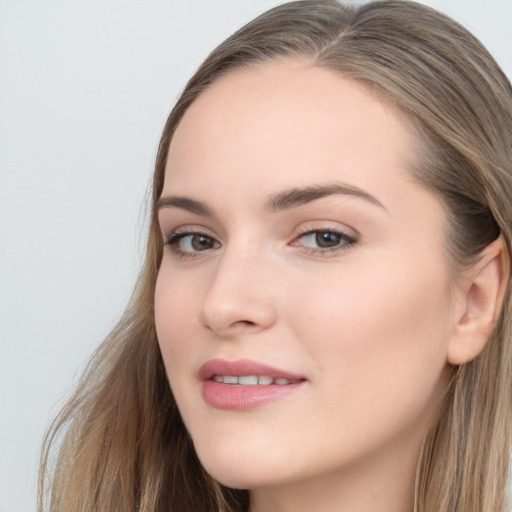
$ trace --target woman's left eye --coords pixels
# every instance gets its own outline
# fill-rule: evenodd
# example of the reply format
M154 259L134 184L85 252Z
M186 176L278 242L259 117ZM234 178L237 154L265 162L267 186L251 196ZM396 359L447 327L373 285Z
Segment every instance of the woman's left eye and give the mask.
M301 246L309 252L314 253L323 253L341 250L348 248L356 243L356 239L344 232L333 230L311 230L301 235L294 241L293 245Z

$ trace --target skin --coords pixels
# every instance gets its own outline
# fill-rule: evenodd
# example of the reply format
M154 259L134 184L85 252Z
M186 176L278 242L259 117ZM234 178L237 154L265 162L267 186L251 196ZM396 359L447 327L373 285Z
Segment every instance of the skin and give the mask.
M155 292L156 328L171 387L202 464L213 477L228 486L251 489L251 512L276 511L411 512L413 504L414 475L421 442L436 413L449 377L448 353L461 317L461 302L443 252L446 215L438 198L413 181L407 169L417 154L410 130L400 115L354 81L300 61L291 60L238 70L218 80L189 107L171 142L162 197L179 196L206 203L212 215L197 214L177 205L160 208L159 219L164 238L179 232L182 240L166 245ZM289 397L246 411L228 411L212 408L203 399L197 372L211 358L251 359L304 376L306 383ZM265 203L282 190L335 183L357 187L376 200L340 192L280 211L269 211ZM332 251L318 248L313 230L344 232L356 242L341 241ZM191 244L199 239L187 233L206 235L206 248Z

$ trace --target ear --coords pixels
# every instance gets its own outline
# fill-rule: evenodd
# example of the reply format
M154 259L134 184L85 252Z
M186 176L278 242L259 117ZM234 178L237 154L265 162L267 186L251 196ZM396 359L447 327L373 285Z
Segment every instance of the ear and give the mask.
M448 346L447 357L448 362L453 365L459 365L474 359L483 349L493 329L501 308L507 285L509 274L509 265L507 253L501 236L482 251L480 260L465 273L460 284L460 294L461 300L459 304L457 323Z

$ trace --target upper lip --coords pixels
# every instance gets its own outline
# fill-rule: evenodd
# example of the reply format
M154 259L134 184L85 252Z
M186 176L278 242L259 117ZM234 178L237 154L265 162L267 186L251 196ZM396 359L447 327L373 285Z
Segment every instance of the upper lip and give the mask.
M262 376L268 376L274 378L285 378L291 380L305 380L302 376L252 360L246 359L233 360L215 359L211 359L201 366L198 373L200 380L209 380L215 375L238 376L236 377L253 375Z

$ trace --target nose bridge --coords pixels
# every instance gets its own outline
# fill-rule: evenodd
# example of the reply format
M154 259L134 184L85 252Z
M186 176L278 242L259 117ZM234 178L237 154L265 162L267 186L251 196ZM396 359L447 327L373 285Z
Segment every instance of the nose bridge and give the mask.
M223 253L220 257L204 298L200 314L202 324L221 335L225 335L244 328L257 329L264 329L269 327L275 322L275 305L271 295L271 281L272 267L266 254L252 243L247 242L225 247Z

